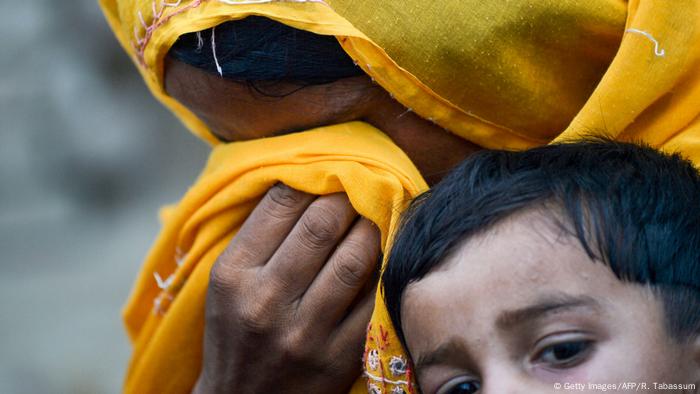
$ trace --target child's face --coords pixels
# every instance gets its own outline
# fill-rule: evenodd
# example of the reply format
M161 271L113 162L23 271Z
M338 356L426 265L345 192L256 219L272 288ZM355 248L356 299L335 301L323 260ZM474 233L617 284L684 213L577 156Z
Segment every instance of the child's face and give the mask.
M562 234L552 222L533 211L517 215L484 234L466 241L454 255L423 279L409 286L405 292L402 307L402 325L422 392L446 394L480 393L509 394L515 393L602 392L605 387L588 384L615 384L615 389L608 388L607 392L684 392L680 390L662 390L658 384L697 383L698 370L688 346L677 345L665 332L662 305L648 288L619 281L605 264L591 261L576 239ZM620 383L631 383L626 387L620 387Z

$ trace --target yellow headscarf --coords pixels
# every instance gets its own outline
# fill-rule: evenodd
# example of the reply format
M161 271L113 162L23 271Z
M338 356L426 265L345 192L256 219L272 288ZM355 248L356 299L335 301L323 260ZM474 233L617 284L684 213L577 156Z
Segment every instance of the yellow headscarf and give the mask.
M163 91L163 58L181 34L204 30L231 20L258 14L313 33L336 36L347 53L377 82L406 107L462 137L487 148L523 149L557 140L598 133L625 140L643 140L662 149L680 152L700 164L700 2L693 0L587 0L496 1L466 0L423 1L411 0L99 0L109 22L156 97L169 107L193 132L213 144L217 143L203 122ZM162 233L148 257L125 311L125 320L135 348L126 383L126 392L189 393L199 372L205 289L211 264L268 186L278 180L313 194L346 191L356 209L381 227L384 249L400 206L427 187L411 163L382 133L359 122L281 137L217 146L203 175L170 214ZM379 293L365 352L365 377L352 392L408 393L414 390L409 362L395 335Z

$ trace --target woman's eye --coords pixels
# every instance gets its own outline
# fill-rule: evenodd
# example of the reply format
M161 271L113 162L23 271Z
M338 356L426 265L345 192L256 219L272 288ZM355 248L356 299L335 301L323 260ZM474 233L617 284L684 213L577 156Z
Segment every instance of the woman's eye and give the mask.
M578 341L573 341L557 343L546 347L540 351L536 358L538 362L549 365L554 367L563 368L571 367L577 364L587 355L592 346L592 341L586 340L582 340Z
M480 381L473 380L469 380L465 378L457 378L447 383L440 388L437 392L437 394L471 394L478 393L481 387Z

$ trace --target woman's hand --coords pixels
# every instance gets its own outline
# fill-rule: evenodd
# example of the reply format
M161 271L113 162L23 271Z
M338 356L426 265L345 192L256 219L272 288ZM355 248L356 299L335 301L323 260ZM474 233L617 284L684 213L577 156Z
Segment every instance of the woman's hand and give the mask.
M360 373L365 329L373 309L374 291L373 275L380 255L380 235L378 229L366 219L359 218L344 193L318 197L294 190L283 185L278 185L270 189L212 268L207 296L203 368L194 391L198 394L209 393L340 393L349 388Z

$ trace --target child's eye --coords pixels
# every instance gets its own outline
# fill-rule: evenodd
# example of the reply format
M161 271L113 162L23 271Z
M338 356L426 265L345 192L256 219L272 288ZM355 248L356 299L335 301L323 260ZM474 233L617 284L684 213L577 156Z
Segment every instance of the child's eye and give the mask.
M451 380L445 384L438 389L437 394L472 394L476 393L480 390L481 386L480 382L468 377L463 376Z
M569 341L557 343L544 347L535 357L535 361L556 368L570 368L577 365L585 359L592 349L594 343L589 340L573 340Z

